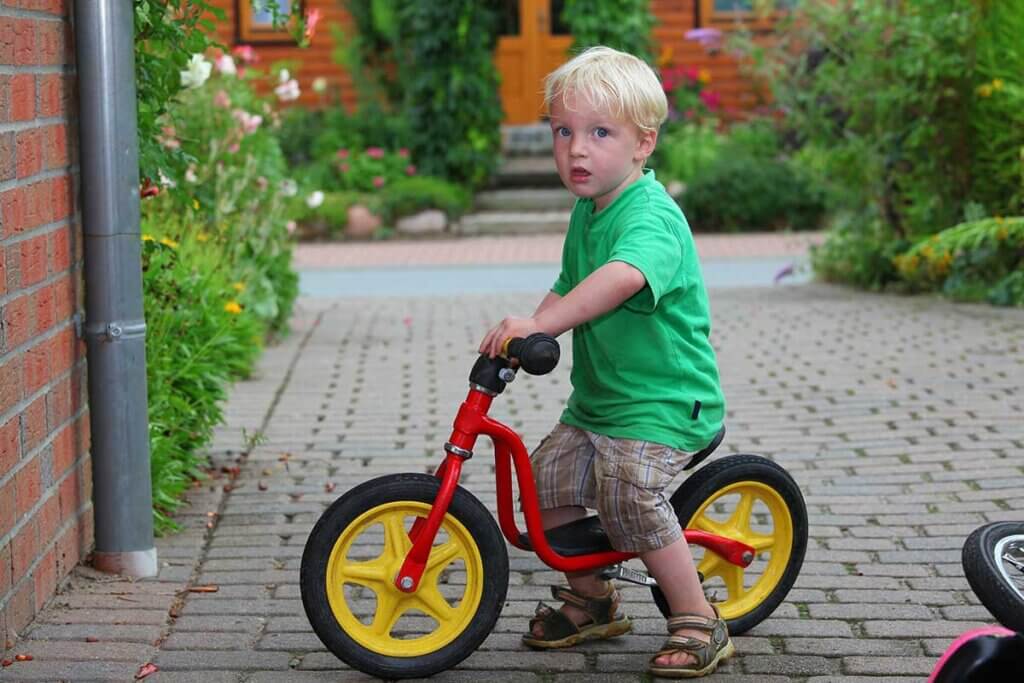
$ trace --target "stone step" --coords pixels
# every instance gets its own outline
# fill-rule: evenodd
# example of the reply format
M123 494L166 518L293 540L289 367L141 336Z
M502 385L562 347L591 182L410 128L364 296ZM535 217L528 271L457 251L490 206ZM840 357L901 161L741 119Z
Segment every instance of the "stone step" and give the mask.
M553 157L549 156L540 156L510 157L505 159L492 182L492 187L502 189L508 188L541 187L550 188L563 187L556 168Z
M517 188L513 189L499 189L481 192L474 197L474 207L480 211L499 211L512 212L566 210L572 209L575 198L563 188Z
M550 156L552 147L552 133L547 123L537 123L525 125L505 125L501 127L502 141L502 152L505 157L526 156Z
M520 234L564 233L568 226L570 210L562 211L484 211L467 215L451 226L452 232L459 235L497 235Z

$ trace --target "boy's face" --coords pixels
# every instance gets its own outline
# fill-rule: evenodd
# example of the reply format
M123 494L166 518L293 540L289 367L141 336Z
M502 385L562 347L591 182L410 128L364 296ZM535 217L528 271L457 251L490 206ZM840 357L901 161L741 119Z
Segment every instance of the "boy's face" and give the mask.
M553 135L554 155L558 172L565 186L576 196L593 199L598 212L606 207L629 185L642 175L643 163L654 149L657 133L643 131L632 122L620 119L606 111L594 108L588 98L569 93L570 107L566 107L561 97L556 97L550 106L550 123Z

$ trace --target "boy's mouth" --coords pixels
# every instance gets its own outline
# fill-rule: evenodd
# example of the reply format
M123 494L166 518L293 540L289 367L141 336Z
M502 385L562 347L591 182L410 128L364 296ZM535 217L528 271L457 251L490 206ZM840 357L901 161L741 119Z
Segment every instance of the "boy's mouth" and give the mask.
M570 176L572 180L577 182L585 180L591 175L589 171L581 167L573 167L570 171Z

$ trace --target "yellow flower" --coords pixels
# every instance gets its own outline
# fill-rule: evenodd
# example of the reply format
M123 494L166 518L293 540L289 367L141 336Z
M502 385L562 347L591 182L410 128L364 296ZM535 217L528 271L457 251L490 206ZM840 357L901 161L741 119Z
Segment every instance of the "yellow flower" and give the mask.
M977 88L977 92L981 97L986 98L990 97L992 93L992 86L989 84L983 84Z
M1004 83L1002 79L997 78L992 81L991 86L994 91L999 91L1003 89Z
M930 260L933 254L933 250L930 246L926 246L921 249L921 255L926 259Z
M699 70L698 75L698 79L701 83L706 85L711 82L711 74L708 69L704 68Z
M1005 241L1008 236L1008 229L1004 226L997 231L996 236L997 241Z
M200 204L198 200L197 199L193 199L192 205L195 210L199 210L200 206Z
M160 239L160 243L170 248L174 249L178 247L179 243L166 237Z
M231 286L239 293L245 292L246 286L243 282L236 282Z
M666 45L661 51L658 57L657 62L659 68L664 68L670 64L674 56L674 49L670 46Z
M142 238L141 236L143 242L153 242L154 240L153 236L152 236L148 234L142 234Z
M210 234L203 232L199 232L196 236L197 242L204 243L210 240Z
M224 307L224 310L229 313L236 315L242 313L242 308L237 302L232 300L226 303Z

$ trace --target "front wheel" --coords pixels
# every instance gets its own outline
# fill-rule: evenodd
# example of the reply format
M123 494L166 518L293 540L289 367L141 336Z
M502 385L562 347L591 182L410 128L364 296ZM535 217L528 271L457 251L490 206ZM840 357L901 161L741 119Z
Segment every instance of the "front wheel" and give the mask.
M384 476L359 485L336 500L319 519L306 542L300 569L301 595L306 614L317 636L337 657L362 672L385 679L425 677L454 666L476 650L492 630L504 603L508 582L508 558L505 543L489 511L466 490L458 486L437 535L418 589L411 594L400 591L393 583L412 545L408 534L416 519L427 517L441 484L437 478L423 473Z
M972 589L982 603L1003 626L1018 632L1024 632L1024 522L999 522L981 526L969 535L964 544L962 552L962 563L965 575Z
M697 529L744 542L757 550L754 561L746 568L731 564L716 554L697 546L691 546L697 568L704 580L704 589L727 623L730 635L743 634L765 619L778 607L793 585L801 568L808 540L808 524L805 504L798 486L785 469L768 459L754 455L731 455L700 468L672 495L670 501L684 529ZM651 589L656 603L663 614L668 618L670 609L662 591L656 586Z

